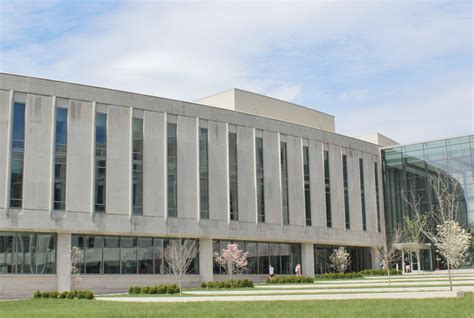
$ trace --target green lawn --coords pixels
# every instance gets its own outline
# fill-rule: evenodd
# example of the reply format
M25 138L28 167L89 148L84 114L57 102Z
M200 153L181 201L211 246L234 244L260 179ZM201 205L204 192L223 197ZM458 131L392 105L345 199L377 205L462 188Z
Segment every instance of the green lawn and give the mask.
M393 317L467 317L472 318L474 314L474 293L466 293L465 297L452 299L404 300L348 300L344 301L334 300L314 301L244 302L198 303L178 303L174 304L158 303L123 303L92 300L92 301L83 300L39 299L0 302L0 317L4 318L11 317L158 317L296 317L372 317L380 318Z

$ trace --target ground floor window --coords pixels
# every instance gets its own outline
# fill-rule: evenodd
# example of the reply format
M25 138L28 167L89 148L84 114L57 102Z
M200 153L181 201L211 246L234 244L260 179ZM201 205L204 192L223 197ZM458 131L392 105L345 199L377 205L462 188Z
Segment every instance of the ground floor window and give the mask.
M371 253L370 248L366 247L357 247L345 246L346 250L350 253L351 258L351 262L350 269L346 270L349 272L357 272L366 269L372 268L371 259ZM341 246L323 245L314 245L314 252L315 274L322 274L332 272L330 265L329 257L335 249L339 248Z
M301 264L301 244L292 244L272 242L235 241L227 240L213 240L213 254L214 274L225 274L224 269L215 262L215 257L219 255L223 249L227 248L228 243L238 244L240 249L248 252L248 262L247 271L243 274L256 274L267 275L269 265L271 265L274 269L275 274L294 274L294 269L297 264Z
M100 236L72 235L72 241L71 245L79 248L82 252L83 257L79 265L81 273L92 274L169 274L169 271L164 260L163 255L164 250L172 241L178 239L164 238L141 237L125 236ZM191 264L187 274L199 274L199 255L197 255Z
M0 233L0 234L0 274L54 274L56 271L56 234L5 232Z

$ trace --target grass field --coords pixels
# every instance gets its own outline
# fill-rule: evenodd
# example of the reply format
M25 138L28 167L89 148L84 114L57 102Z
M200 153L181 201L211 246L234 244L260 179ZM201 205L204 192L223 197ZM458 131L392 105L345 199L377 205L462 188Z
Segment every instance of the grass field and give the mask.
M89 318L98 317L251 317L371 317L381 318L392 317L443 317L470 318L474 317L474 293L466 293L464 298L413 300L347 300L343 301L335 300L311 301L254 302L188 303L165 304L161 303L126 303L110 302L94 300L90 301L86 300L37 299L0 302L0 317L4 318L11 317L85 317Z

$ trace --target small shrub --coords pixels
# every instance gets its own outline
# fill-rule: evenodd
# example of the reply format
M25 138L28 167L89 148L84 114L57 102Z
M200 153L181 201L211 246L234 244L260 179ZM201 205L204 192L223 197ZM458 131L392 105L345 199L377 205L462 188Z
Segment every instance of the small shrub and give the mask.
M70 299L74 299L74 294L72 291L67 293L67 297L65 298Z
M41 292L38 290L34 292L33 297L36 298L41 298L42 296Z
M134 289L134 293L136 294L140 294L141 292L141 287L139 286L135 286Z
M128 294L134 294L134 287L132 286L131 285L128 289Z
M165 285L159 285L158 290L158 294L166 294L167 292L167 286Z
M84 299L85 297L85 292L83 291L78 291L76 295L77 298L80 299Z
M144 294L148 294L150 289L150 287L146 286L142 288L141 293Z
M158 288L157 286L153 286L151 287L150 288L149 293L152 294L158 294Z
M59 294L59 298L65 299L66 298L67 298L68 293L69 292L65 291Z
M207 288L207 286L206 282L202 282L201 284L201 288Z
M50 293L50 298L58 298L59 294L57 291L54 291Z
M297 283L295 284L306 283L313 283L314 281L312 277L304 276L281 276L279 277L272 277L267 278L266 283L269 284L292 284Z
M42 298L49 298L50 296L50 292L46 291L44 292L42 292L41 295Z
M90 291L86 291L85 294L85 298L89 300L95 299L94 298L94 294Z

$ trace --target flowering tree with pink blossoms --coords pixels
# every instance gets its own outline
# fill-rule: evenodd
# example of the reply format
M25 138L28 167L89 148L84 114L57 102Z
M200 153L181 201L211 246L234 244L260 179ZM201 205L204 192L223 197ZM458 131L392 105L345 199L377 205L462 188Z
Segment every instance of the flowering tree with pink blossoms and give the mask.
M216 257L216 262L223 267L226 273L230 276L230 280L232 281L233 275L242 273L247 267L248 261L247 263L248 252L244 252L243 250L240 250L238 244L228 244L226 249L222 249L221 254Z

